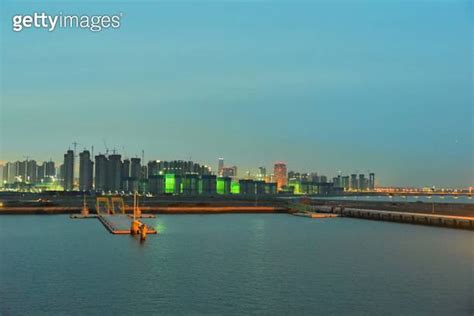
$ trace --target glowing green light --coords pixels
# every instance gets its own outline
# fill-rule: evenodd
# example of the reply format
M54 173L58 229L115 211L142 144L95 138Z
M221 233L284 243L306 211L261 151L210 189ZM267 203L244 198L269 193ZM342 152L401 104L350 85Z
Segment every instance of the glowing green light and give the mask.
M175 175L173 174L166 174L165 177L165 192L173 194L175 190Z
M231 193L234 194L239 194L240 192L240 186L238 182L232 182L231 185Z
M296 180L297 181L292 181L290 180L288 184L289 187L293 187L294 189L294 194L302 194L301 185L301 183L300 182Z
M220 178L218 178L217 180L217 184L216 186L218 195L219 194L225 194L225 184L224 179Z

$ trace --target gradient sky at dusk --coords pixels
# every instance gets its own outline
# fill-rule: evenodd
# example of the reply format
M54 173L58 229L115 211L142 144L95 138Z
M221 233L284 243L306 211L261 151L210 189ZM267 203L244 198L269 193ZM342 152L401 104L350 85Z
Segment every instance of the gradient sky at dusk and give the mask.
M265 165L269 169L276 160L286 161L290 170L315 171L334 177L339 170L345 173L374 171L382 185L430 185L463 186L474 185L473 156L473 63L472 56L473 8L469 1L245 1L177 1L132 1L73 4L66 2L50 2L40 5L29 2L3 1L0 9L1 33L1 160L17 160L28 154L39 161L51 158L60 161L65 150L75 141L104 153L103 141L130 157L145 150L146 159L191 159L217 167L217 157L225 157L226 164L239 166L239 172ZM95 15L123 13L121 29L94 33L84 30L26 30L18 34L12 31L12 15L34 12Z

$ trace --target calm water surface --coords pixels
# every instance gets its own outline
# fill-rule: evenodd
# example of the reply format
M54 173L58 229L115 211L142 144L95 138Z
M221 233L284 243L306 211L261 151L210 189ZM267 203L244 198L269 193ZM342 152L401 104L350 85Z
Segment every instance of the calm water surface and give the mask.
M473 311L473 233L469 231L343 218L339 219L314 220L287 215L231 214L225 215L190 215L160 216L151 222L162 232L157 236L150 236L144 244L130 236L115 236L108 233L97 219L71 220L66 216L0 216L0 315L37 314L133 314L137 313L182 314L242 314L297 315L301 314L344 315L348 314L405 315L471 315Z

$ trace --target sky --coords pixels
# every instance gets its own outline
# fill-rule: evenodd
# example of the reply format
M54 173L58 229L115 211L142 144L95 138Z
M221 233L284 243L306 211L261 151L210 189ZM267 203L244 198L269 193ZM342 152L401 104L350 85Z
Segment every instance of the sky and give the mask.
M328 175L375 172L378 184L386 186L474 186L473 71L473 5L468 1L107 1L74 3L70 1L2 1L0 9L1 51L0 161L19 160L28 155L32 159L61 161L65 151L76 141L80 150L94 146L94 154L106 152L104 142L127 157L145 154L145 160L191 159L216 168L219 156L225 158L226 166L238 165L240 174L264 165L270 171L275 161L286 161L290 170ZM35 29L12 32L12 16L34 12L51 14L121 15L121 28L93 33L87 30L58 29L53 32Z

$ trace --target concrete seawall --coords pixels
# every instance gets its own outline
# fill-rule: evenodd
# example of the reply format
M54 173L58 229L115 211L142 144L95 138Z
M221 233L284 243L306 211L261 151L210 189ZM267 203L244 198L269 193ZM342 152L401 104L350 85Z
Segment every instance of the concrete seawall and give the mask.
M474 217L466 216L447 215L423 213L402 212L379 210L374 210L355 208L351 208L322 205L323 206L315 206L315 210L321 212L325 212L333 214L337 214L343 217L348 217L384 221L389 221L393 222L415 224L462 229L474 230Z

